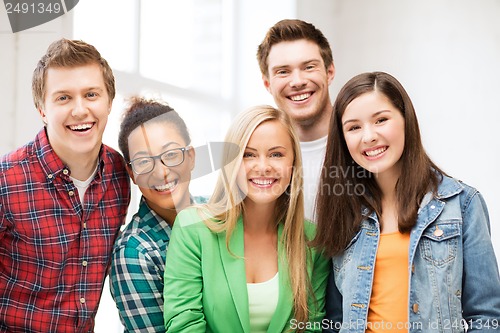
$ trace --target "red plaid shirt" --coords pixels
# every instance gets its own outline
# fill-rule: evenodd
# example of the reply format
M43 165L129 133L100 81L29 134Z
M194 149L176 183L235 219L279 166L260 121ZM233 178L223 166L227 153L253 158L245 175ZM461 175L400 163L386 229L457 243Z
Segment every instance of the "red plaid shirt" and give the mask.
M93 332L94 322L114 242L120 227L124 223L130 198L130 182L121 157L116 151L104 145L101 149L97 174L85 194L85 202L83 207L79 199L78 191L69 177L70 172L51 148L45 130L41 130L32 142L0 159L0 332Z

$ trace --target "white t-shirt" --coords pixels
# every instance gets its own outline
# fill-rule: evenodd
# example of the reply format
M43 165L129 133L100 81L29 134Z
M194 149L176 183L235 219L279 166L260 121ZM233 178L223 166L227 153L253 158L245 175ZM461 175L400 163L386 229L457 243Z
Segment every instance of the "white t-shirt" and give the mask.
M327 136L326 136L314 141L304 142L300 142L301 151L302 153L303 173L304 185L303 183L305 217L314 222L315 220L315 202L318 190L319 182L325 154L326 154Z
M70 176L70 178L73 182L78 191L80 201L83 207L84 203L84 199L85 193L89 186L92 181L96 175L97 173L97 167L99 164L98 162L97 165L95 169L91 175L87 180L83 181L81 181L77 179Z

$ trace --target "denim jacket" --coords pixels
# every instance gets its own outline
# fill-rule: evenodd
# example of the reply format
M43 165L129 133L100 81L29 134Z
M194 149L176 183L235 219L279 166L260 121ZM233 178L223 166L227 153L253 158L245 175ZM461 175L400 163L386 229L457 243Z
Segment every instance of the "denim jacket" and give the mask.
M483 331L500 331L500 280L498 268L490 237L490 225L486 205L480 193L473 188L444 175L435 197L430 192L424 199L420 208L416 224L411 231L408 264L409 273L408 320L404 332L464 332L467 326L468 332ZM333 258L333 269L327 294L327 316L322 323L325 332L364 332L366 326L372 323L366 323L372 287L375 260L380 236L379 222L375 213L367 216L368 210L364 210L365 219L362 223L360 229L342 254Z

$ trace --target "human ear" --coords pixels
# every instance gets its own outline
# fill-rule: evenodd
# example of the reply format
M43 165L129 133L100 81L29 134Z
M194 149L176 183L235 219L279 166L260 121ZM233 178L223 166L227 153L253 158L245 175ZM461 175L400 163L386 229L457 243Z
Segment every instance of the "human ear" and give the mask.
M270 84L270 82L267 76L263 74L262 77L263 83L266 89L269 93L271 93Z
M41 117L44 124L47 125L47 122L46 115L43 109L41 108L43 107L38 107L37 109Z
M187 154L189 166L191 171L194 169L195 165L195 150L193 147L189 146L190 149L186 152Z
M136 181L135 180L135 176L133 171L128 163L126 165L127 174L128 173L130 177L133 182L133 183L137 185Z
M327 67L327 72L328 84L329 84L333 81L335 74L335 67L333 61L332 62L328 68Z

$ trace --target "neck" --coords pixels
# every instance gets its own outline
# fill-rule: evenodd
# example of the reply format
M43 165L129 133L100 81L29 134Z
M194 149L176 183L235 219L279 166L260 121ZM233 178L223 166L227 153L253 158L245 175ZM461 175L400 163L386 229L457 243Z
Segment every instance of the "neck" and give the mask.
M64 160L63 161L68 167L71 172L71 177L72 177L78 180L83 181L87 180L92 174L95 170L97 165L98 159L96 155L93 159L87 158L79 158Z
M382 196L384 200L395 200L395 196L396 184L400 176L400 172L389 172L382 174L377 174L375 175L377 183L382 192Z
M177 204L174 208L167 208L161 207L157 205L150 201L146 197L146 201L149 207L153 210L164 220L172 227L178 213L178 212L190 205L190 197L189 192L183 199L182 201Z
M317 140L328 135L330 120L333 110L330 101L328 100L327 104L323 111L319 117L311 120L300 123L296 123L296 129L300 142L307 142Z
M172 227L174 223L175 219L177 215L177 210L175 209L162 209L158 211L155 210L156 213Z
M275 202L267 204L261 204L257 205L252 202L245 202L245 209L243 213L243 220L245 229L245 233L251 232L252 233L275 233L277 229L276 226L275 213L275 209L276 205Z

